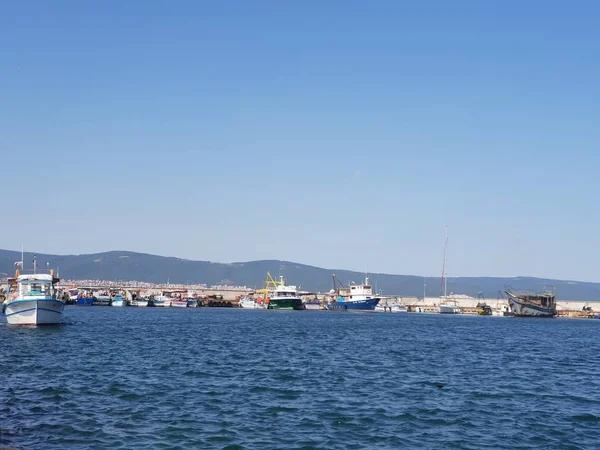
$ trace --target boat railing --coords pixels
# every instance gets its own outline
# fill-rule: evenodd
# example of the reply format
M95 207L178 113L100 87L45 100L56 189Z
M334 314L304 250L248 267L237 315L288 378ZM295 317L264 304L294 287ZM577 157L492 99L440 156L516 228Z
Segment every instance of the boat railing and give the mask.
M19 275L30 275L37 274L50 275L54 275L54 271L51 269L36 269L30 268L32 269L19 269Z

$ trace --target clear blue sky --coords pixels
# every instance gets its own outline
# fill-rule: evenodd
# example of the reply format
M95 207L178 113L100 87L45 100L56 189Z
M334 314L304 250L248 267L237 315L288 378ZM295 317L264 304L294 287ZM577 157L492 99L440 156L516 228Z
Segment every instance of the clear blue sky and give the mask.
M600 59L600 3L592 1L413 1L293 1L28 1L0 2L0 115L1 193L7 214L0 224L0 248L69 254L119 249L222 262L275 258L334 268L440 276L445 224L450 228L448 276L537 276L599 281Z

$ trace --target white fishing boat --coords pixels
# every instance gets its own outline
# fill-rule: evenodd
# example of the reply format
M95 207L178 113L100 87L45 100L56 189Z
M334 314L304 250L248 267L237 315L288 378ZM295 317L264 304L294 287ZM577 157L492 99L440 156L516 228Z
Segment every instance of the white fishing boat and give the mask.
M171 305L172 307L185 308L187 307L187 298L173 298L171 301Z
M111 299L110 295L104 293L96 296L95 297L92 304L95 306L110 306L111 304Z
M456 300L453 300L445 297L439 305L439 313L442 314L458 314L462 311L461 310Z
M321 308L321 302L316 296L311 299L305 300L303 301L304 309L307 310L320 310Z
M112 302L112 306L117 307L121 307L125 306L125 301L122 295L121 294L117 294L113 297Z
M139 296L129 301L129 306L138 307L147 307L148 305L148 298L146 297L139 297Z
M54 276L54 270L47 273L38 273L34 267L34 274L19 274L18 270L14 278L9 280L7 299L5 303L5 312L8 324L13 325L36 325L59 324L61 320L65 304L65 301L58 297L55 284L60 280Z
M508 317L513 316L513 314L510 309L509 305L505 303L499 303L496 308L492 311L492 315L495 316L504 317Z
M161 294L162 295L158 295L152 296L149 302L149 306L160 307L170 307L171 305L171 298L165 296Z
M408 312L408 307L398 304L398 299L394 298L391 302L390 299L383 299L379 303L375 308L375 312L380 312L401 313Z
M245 297L240 299L238 305L239 303L239 307L246 309L265 309L267 308L265 304L261 301L260 303L255 299L253 297L247 296Z

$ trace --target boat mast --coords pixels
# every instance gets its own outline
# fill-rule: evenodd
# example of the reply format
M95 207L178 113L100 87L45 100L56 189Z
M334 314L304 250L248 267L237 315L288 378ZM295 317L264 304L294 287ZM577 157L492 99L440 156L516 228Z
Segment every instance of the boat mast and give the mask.
M448 228L446 225L446 234L444 252L444 258L443 262L442 275L440 289L440 296L447 297L447 277L446 268L447 258L448 236Z

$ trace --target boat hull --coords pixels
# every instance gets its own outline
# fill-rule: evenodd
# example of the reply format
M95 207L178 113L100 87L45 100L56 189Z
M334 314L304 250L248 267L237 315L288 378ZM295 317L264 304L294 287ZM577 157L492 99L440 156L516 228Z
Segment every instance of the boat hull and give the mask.
M379 298L371 298L371 299L351 301L336 302L332 302L327 305L327 309L333 311L374 311L378 304L380 300Z
M519 300L514 298L509 298L508 301L510 309L515 317L524 317L547 318L552 318L556 316L557 312L555 308L542 307L537 305L533 305Z
M170 301L167 305L167 302L162 300L160 301L156 301L156 300L152 302L151 306L156 307L169 307L171 306L171 302Z
M110 297L106 296L99 296L94 300L93 301L93 305L96 306L110 306L111 302L111 301Z
M307 302L305 303L304 304L304 309L309 310L320 310L321 308L321 307L320 303L311 303Z
M171 304L172 307L182 308L186 308L187 306L187 301L172 301Z
M148 302L147 300L141 301L143 300L134 300L130 302L129 306L136 307L146 307L148 306Z
M268 309L293 310L300 310L304 309L301 298L276 298L274 299L270 299L268 306Z
M54 299L34 299L30 300L20 299L16 299L7 304L5 312L8 324L13 325L44 325L59 324L62 318L65 302Z
M93 297L83 297L81 298L77 298L76 303L77 306L92 306L93 304Z
M458 314L460 313L460 309L456 306L452 305L439 305L439 313L442 314Z

